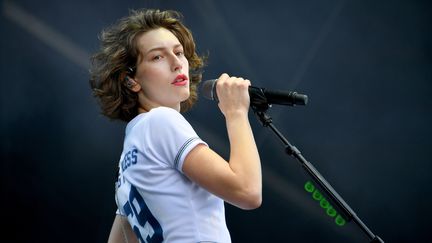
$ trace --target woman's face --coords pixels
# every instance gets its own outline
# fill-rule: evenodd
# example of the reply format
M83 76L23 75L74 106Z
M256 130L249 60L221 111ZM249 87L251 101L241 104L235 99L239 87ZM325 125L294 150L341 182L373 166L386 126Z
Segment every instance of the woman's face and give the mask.
M147 110L161 106L170 107L180 112L180 103L188 99L190 94L189 85L189 64L183 52L183 47L175 35L165 28L159 28L147 32L138 37L137 42L140 53L138 60L136 73L134 79L141 87L138 93L140 105Z

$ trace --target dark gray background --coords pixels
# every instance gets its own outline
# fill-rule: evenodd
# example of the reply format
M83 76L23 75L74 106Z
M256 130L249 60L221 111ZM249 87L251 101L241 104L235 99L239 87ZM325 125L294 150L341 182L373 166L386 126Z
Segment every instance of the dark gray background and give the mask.
M7 226L3 234L17 242L106 242L113 219L115 207L113 186L118 158L121 152L124 124L120 122L111 122L101 116L88 84L88 56L98 48L97 36L102 29L128 13L130 8L150 8L173 9L183 12L185 23L192 29L200 53L210 53L204 79L216 78L223 72L249 78L255 86L276 89L294 90L309 95L310 101L306 107L274 107L269 111L274 123L333 186L371 230L388 242L430 242L431 194L431 123L432 39L431 28L432 18L430 1L345 1L341 0L315 1L105 1L41 1L19 0L1 2L1 149L2 173L1 194L3 221ZM313 199L301 188L309 178L296 160L285 155L281 144L269 129L262 128L251 112L250 117L263 163L263 204L258 210L244 211L227 205L227 220L234 242L367 242L367 238L352 222L344 227L337 227ZM229 152L223 117L213 102L201 99L192 111L185 115L203 139L224 156Z

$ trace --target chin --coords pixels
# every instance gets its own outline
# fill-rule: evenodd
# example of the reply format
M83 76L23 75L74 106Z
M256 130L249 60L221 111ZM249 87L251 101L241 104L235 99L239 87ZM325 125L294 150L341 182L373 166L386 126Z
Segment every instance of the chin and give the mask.
M183 94L182 93L181 99L182 97L182 102L187 100L190 96L190 92L188 91L186 92Z

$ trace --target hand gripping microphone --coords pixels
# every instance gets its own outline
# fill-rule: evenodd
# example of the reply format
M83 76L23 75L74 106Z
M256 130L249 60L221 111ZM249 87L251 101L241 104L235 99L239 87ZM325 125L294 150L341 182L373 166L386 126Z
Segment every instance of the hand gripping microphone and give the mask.
M249 86L249 90L250 102L252 107L261 108L267 109L271 104L286 105L290 106L301 105L306 105L308 101L308 97L306 95L291 91L273 90L268 90L264 88L260 88L252 86ZM217 79L210 80L204 81L201 88L201 92L205 98L212 100L218 101L216 89Z

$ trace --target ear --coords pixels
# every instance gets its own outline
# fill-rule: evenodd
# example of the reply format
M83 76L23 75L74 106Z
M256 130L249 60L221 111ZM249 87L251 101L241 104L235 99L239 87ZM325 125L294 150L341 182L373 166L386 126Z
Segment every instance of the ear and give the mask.
M136 81L128 76L127 75L125 79L126 85L131 91L135 92L139 92L141 89L141 85Z

